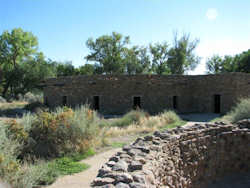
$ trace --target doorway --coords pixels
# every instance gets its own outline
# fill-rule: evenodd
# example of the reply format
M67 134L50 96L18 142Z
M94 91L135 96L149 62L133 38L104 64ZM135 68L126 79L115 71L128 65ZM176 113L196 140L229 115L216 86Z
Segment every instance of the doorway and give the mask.
M94 110L99 110L100 108L100 103L99 105L100 99L99 101L99 96L94 96L93 99L93 106Z
M177 103L178 97L177 96L173 96L173 109L176 110L177 110L178 102Z
M137 97L139 96L133 98L133 109L135 109L135 110L139 108L140 110L141 106L141 97Z
M214 113L221 113L221 95L216 94L215 96L214 94Z
M67 105L67 96L63 96L62 99L62 105L65 106Z

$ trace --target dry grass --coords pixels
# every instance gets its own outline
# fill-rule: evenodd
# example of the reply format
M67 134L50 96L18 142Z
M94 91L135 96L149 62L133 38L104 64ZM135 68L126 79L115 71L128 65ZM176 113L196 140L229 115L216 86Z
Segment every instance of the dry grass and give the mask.
M14 102L6 103L0 103L0 106L1 110L10 109L18 108L22 108L29 103L25 102L21 101L22 102L18 101L12 101Z
M145 134L153 132L162 128L170 124L171 124L181 120L180 119L174 112L170 111L167 111L157 116L147 116L143 117L136 123L134 123L126 127L111 127L108 129L107 129L105 133L107 137L120 136L134 134Z

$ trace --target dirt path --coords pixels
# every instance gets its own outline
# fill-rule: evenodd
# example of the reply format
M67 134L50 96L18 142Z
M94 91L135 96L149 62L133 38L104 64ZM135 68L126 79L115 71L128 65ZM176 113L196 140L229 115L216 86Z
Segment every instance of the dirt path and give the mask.
M121 149L119 148L117 149L113 149L96 155L88 159L83 160L82 162L90 165L90 168L80 173L79 173L72 175L64 176L58 179L57 179L55 183L47 187L48 188L86 188L90 187L90 184L94 179L97 175L98 171L105 162L113 155L119 151L121 151Z

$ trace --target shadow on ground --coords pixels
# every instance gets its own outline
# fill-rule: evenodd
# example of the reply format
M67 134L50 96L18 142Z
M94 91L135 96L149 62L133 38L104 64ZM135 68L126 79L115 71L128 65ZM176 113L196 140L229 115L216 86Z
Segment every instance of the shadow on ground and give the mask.
M186 121L199 122L208 122L216 118L221 117L221 115L220 114L210 113L192 113L188 114L179 114L179 115L182 119Z

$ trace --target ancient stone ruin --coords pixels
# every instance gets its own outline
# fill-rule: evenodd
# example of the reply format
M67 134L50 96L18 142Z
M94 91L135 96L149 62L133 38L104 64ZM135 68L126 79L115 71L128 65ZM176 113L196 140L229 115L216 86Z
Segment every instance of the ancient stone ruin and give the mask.
M243 120L235 124L224 124L223 122L212 124L196 124L192 126L180 127L162 132L155 132L153 136L146 136L143 138L139 138L131 145L124 147L122 152L118 152L116 155L111 157L107 163L103 165L99 172L97 177L93 182L93 187L101 187L110 188L114 187L121 188L156 188L160 187L173 188L204 188L210 181L216 181L225 176L234 173L243 172L249 172L250 168L250 120Z
M179 113L226 113L236 104L238 99L242 97L250 97L250 74L242 73L229 73L227 74L205 75L105 75L79 76L52 78L47 80L43 83L44 91L44 101L49 107L53 107L65 105L73 107L87 103L94 109L103 114L123 114L134 108L138 107L152 114L158 113L168 109L172 109Z

